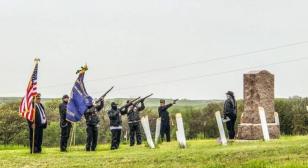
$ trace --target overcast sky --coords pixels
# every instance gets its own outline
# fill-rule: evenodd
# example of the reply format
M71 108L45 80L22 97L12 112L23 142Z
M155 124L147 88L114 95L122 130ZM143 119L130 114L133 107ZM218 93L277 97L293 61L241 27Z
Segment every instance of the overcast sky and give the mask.
M69 93L76 78L76 70L86 62L90 68L86 75L85 82L88 92L95 97L99 95L113 85L115 89L109 97L130 97L154 93L155 97L201 99L220 99L225 97L224 93L228 90L233 90L238 98L243 97L243 73L253 70L266 69L275 74L276 82L275 93L276 97L303 96L308 96L308 60L304 60L271 66L259 66L308 56L308 43L247 55L210 62L202 62L205 60L264 49L308 40L308 0L260 0L256 1L238 0L107 0L6 0L0 0L0 65L1 79L0 96L23 96L31 73L33 69L33 58L38 57L42 58L39 67L39 89L44 97L60 97L65 93ZM178 66L189 63L199 61L200 63L189 66ZM176 68L163 69L171 66L177 66ZM219 72L234 71L229 73Z

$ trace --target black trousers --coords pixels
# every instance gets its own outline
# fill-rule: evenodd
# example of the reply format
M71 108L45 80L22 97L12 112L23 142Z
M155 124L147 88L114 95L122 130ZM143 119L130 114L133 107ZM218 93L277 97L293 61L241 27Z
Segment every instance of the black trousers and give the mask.
M135 136L137 140L137 145L141 145L142 143L142 137L140 129L140 122L136 122L134 123L129 123L130 141L130 146L134 146L135 144Z
M229 120L226 124L229 136L229 139L234 139L235 137L235 125L237 116L235 115L226 115L230 118L230 122Z
M98 129L96 125L87 125L87 139L86 150L89 151L94 151L96 150L98 135Z
M70 124L65 125L67 126L61 127L61 135L60 146L60 150L62 151L66 151L69 138L71 129L71 126L72 128L71 124Z
M30 153L41 153L42 150L41 145L42 147L43 135L43 129L45 128L41 127L37 127L35 128L34 145L34 151L32 151L33 137L33 129L30 125L29 127L29 133L30 149Z
M168 142L170 142L170 126L169 121L167 122L162 122L161 127L160 133L161 137L161 140L164 141L164 137L166 136L167 143Z
M120 144L121 132L123 130L119 129L114 129L112 130L111 131L112 136L111 139L112 137L111 144L111 150L113 150L118 149Z

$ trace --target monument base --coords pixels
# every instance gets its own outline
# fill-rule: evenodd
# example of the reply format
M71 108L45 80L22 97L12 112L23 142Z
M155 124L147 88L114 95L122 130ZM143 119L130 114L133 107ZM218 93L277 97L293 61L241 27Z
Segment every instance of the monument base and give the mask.
M260 140L264 138L263 136L261 124L250 124L242 123L244 124L239 124L238 127L237 139L248 140ZM274 123L269 123L268 126L268 128L271 140L272 139L278 139L280 136L280 128L278 124Z

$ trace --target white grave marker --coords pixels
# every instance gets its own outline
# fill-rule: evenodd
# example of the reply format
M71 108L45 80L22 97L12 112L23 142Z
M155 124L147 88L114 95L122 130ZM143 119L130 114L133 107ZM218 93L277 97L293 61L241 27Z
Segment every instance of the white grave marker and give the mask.
M176 114L177 131L176 133L177 139L180 145L180 147L185 148L187 147L185 134L183 121L182 117L183 116L179 113Z
M259 113L261 122L262 130L264 138L265 141L269 141L270 139L268 128L267 122L266 119L265 111L263 107L259 107Z
M220 138L222 145L227 145L227 140L226 138L224 129L222 120L221 116L220 111L217 111L215 114L218 127L219 128Z
M161 122L161 118L159 118L156 120L156 124L155 139L155 144L157 144L160 136Z
M142 117L141 120L142 125L146 136L147 142L150 148L154 149L155 147L154 143L153 142L152 136L151 135L149 123L148 116L144 116L146 117Z
M277 112L274 113L275 120L275 124L280 125L279 116Z

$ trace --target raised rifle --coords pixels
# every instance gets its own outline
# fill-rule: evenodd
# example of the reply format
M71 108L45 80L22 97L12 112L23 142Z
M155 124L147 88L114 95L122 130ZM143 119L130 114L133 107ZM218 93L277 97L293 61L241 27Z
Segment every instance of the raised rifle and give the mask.
M132 105L138 100L141 98L139 96L138 98L131 100L129 100L129 101L126 105L122 106L119 110L121 111L126 108L127 108Z
M173 103L176 104L178 100L179 102L179 99L178 99L173 100Z
M153 95L153 93L149 95L141 99L140 99L134 103L132 104L135 106L142 102L144 102L144 100L145 100Z
M108 94L113 90L114 86L112 86L109 90L102 95L96 102L97 103L103 100L104 100L107 95Z

